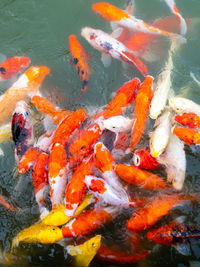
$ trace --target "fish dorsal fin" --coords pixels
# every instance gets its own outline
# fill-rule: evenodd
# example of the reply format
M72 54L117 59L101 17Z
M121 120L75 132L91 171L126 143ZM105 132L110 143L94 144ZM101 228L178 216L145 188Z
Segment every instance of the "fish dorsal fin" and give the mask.
M101 60L104 66L105 67L109 67L111 64L111 56L107 55L109 54L102 53L101 56Z

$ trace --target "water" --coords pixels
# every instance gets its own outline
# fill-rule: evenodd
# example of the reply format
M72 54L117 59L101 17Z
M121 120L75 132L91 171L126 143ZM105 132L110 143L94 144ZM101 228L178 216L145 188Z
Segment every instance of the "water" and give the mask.
M51 68L51 75L43 81L42 92L52 101L68 109L75 109L80 106L93 110L96 107L104 105L109 101L113 92L126 81L136 75L142 78L138 72L129 66L124 69L119 61L114 60L109 68L105 69L100 60L100 53L89 46L87 42L80 37L81 27L89 26L110 32L110 24L91 12L91 4L96 1L82 0L41 0L0 0L0 52L8 57L15 55L22 55L30 57L33 65L45 65ZM30 177L23 177L24 185L20 192L13 191L18 180L12 176L15 165L13 151L13 142L9 142L1 146L5 153L5 157L0 157L0 193L13 200L21 209L20 213L15 215L0 205L0 248L9 249L12 238L21 230L37 221L39 217L36 203L34 199L32 183ZM199 86L190 78L190 70L200 79L200 60L199 51L200 43L199 18L200 0L177 0L177 4L183 16L192 20L187 36L187 43L181 46L180 50L173 57L174 66L172 78L173 88L177 94L194 100L200 104ZM152 253L147 258L129 266L189 266L190 261L200 260L200 245L196 242L191 244L191 255L187 256L180 255L173 247L151 245L144 237L142 241L145 248L152 249ZM62 247L56 244L51 246L33 245L22 245L17 259L23 263L18 266L27 265L31 266L70 266L70 260L65 259ZM75 103L75 100L80 93L81 83L74 67L69 64L71 58L69 54L68 39L69 34L76 34L85 48L92 56L90 63L93 73L90 78L88 90L81 100ZM195 151L187 146L187 170L184 190L188 193L199 193L200 189L199 177L200 173L200 152L198 147ZM136 7L134 11L136 16L147 21L171 14L164 1L156 0L135 0ZM185 215L187 224L200 225L199 202L180 208L176 208L168 219L181 215ZM156 64L147 64L152 75L156 76L165 59L161 58ZM114 264L107 264L94 260L90 266L117 266ZM124 4L124 0L108 1L122 8ZM1 85L1 93L8 88L9 82ZM115 240L118 235L114 235Z

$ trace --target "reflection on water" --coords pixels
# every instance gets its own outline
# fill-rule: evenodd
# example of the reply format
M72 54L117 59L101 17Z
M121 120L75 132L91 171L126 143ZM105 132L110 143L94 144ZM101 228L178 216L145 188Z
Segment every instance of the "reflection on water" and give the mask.
M15 55L21 55L30 57L33 65L45 65L51 68L51 75L44 82L42 89L46 97L63 108L76 109L82 106L90 111L106 104L111 98L111 94L124 83L136 75L142 79L138 71L129 66L123 67L119 61L113 59L111 66L105 69L100 59L100 53L89 46L87 42L80 37L81 27L89 26L111 32L110 25L99 17L92 13L91 4L96 1L82 0L60 0L56 1L52 0L18 0L0 0L1 58L5 55L9 57ZM12 173L15 167L14 154L14 146L11 142L1 145L5 155L0 157L0 192L18 206L20 210L16 214L0 205L0 245L3 250L8 250L12 239L19 231L39 220L39 212L34 196L31 175L16 178ZM176 94L189 98L200 104L199 86L190 77L191 70L199 80L200 78L200 62L199 49L200 45L199 16L200 4L199 0L177 0L177 4L184 17L190 18L190 24L187 36L187 43L182 45L173 58L174 67L172 73L172 86ZM142 235L142 246L152 251L148 257L135 264L141 267L152 266L189 266L189 262L199 260L200 247L198 242L190 243L191 253L188 257L181 255L174 247L160 246L147 242L145 231ZM16 250L17 262L32 266L56 266L71 266L71 260L60 245L22 245ZM74 67L69 64L71 58L69 54L68 39L69 34L76 34L92 57L90 63L93 73L90 78L88 90L79 102L75 104L75 100L80 93L81 83ZM189 194L200 192L200 162L199 158L200 154L199 147L194 148L186 147L187 163L187 170L184 191ZM135 0L135 15L148 22L158 17L169 15L169 10L163 1L155 0ZM185 215L187 224L200 225L200 207L198 202L180 207L176 207L168 217L162 219L161 223L167 220L167 222L181 215ZM125 219L131 215L124 213L124 214L98 232L103 234L111 245L113 240L119 243L123 241L117 229L124 228ZM169 44L167 40L161 39L159 44L159 61L147 64L151 74L156 76L163 65L167 55L165 51ZM109 264L94 260L90 266L116 266L113 264ZM5 91L10 85L10 81L1 83L1 92ZM122 8L124 4L124 0L108 1ZM148 135L145 135L141 143L148 145Z

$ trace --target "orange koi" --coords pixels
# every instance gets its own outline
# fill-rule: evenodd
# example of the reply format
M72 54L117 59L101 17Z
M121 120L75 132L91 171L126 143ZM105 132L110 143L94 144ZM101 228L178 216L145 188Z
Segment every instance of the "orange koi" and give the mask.
M36 148L34 147L30 147L20 159L19 162L18 167L18 171L20 174L24 174L28 171L30 170L30 169L34 164L36 160L41 152Z
M72 135L73 134L74 134L76 130L78 130L81 125L81 123L85 120L86 116L86 113L84 109L78 109L78 110L74 112L68 116L61 122L56 131L54 135L52 140L52 144L58 143L62 144L66 146L68 143Z
M160 194L160 195L156 197L149 203L146 206L139 209L135 212L127 223L127 228L128 230L141 231L149 228L154 225L157 221L163 217L163 216L168 214L171 208L172 208L176 205L188 200L193 201L197 199L195 196L186 196L175 194L168 195L166 194Z
M96 115L96 119L101 117L105 119L107 119L113 116L121 115L123 111L123 108L127 107L127 105L131 104L133 100L135 95L135 91L136 91L140 84L140 80L137 78L135 78L131 80L122 85L117 91L115 96L108 104L105 109L100 113Z
M0 63L0 77L4 79L10 79L14 76L22 72L30 65L31 61L28 57L22 57L14 56L5 60L4 62Z
M14 206L13 205L8 203L4 197L0 194L0 205L2 205L8 209L9 210L13 211L14 212L16 210Z
M135 184L135 185L143 187L144 189L151 190L155 190L155 191L159 190L164 189L167 187L166 184L163 179L155 174L149 172L145 170L140 169L137 167L133 165L119 164L117 164L115 168L115 172L125 181L130 184Z
M49 169L48 173L50 189L50 196L52 204L53 209L58 208L58 206L62 203L66 186L67 182L67 175L69 167L68 166L69 164L67 160L67 155L65 149L63 145L59 143L55 143L52 148L49 158Z
M76 67L76 69L81 79L82 83L82 90L83 94L87 89L88 87L89 73L90 75L92 71L87 62L87 58L91 58L92 57L88 55L80 43L75 35L70 35L69 38L69 45L71 56L72 54L73 62Z
M136 18L135 16L132 16L117 7L106 2L101 2L97 3L92 4L92 10L96 13L101 16L106 20L109 21L113 21L120 25L121 26L129 28L134 30L141 31L153 34L157 34L166 36L171 37L175 37L180 39L185 40L183 37L177 34L169 32L164 30L160 30L159 28L149 25L141 20Z
M35 197L39 207L40 213L45 205L45 197L47 197L48 189L49 189L48 182L48 166L49 156L47 153L43 152L39 154L39 155L37 158L33 167L33 172L32 176L33 180L33 184L35 191Z
M101 245L101 246L97 253L97 258L101 260L109 262L122 264L131 263L138 261L144 258L148 255L149 252L147 251L141 252L143 253L138 253L128 254L124 252L118 252L114 251L107 247L103 245Z
M72 113L72 112L67 110L63 110L56 106L48 100L47 99L42 97L38 95L34 95L31 100L31 102L34 106L35 108L41 112L49 115L52 119L55 124L59 124L64 118Z
M133 160L135 166L142 168L151 170L153 169L157 169L161 166L160 165L156 158L152 157L150 153L150 149L146 148L140 150L136 150L134 153Z
M174 118L174 120L180 124L184 125L182 126L187 126L191 128L196 128L196 127L200 128L200 116L199 116L194 113L184 113L182 114L176 115Z
M67 186L65 194L65 214L70 217L73 216L78 207L82 201L85 195L86 191L86 186L84 181L85 175L87 175L91 174L92 170L93 160L92 156L90 156L85 159L82 162L77 168L74 172Z
M26 72L22 74L14 84L1 96L0 101L0 124L8 120L10 117L15 107L17 101L23 100L27 98L28 94L35 93L36 93L44 79L50 72L50 70L47 66L37 67L31 66Z
M96 123L95 123L83 128L75 137L69 146L69 150L70 158L73 162L79 162L92 151L94 145L102 134L103 130L100 124Z
M158 228L159 229L154 229L148 232L147 235L147 239L154 242L165 245L176 245L184 241L189 240L193 238L198 239L200 238L200 231L198 228L191 226L186 226L182 224L178 224L175 220L168 225L164 225Z
M109 208L99 209L93 209L95 208L85 211L78 216L62 227L62 232L64 237L75 237L83 235L87 235L91 233L100 227L104 224L109 222L112 221L115 216L115 215L111 213Z
M193 129L180 127L174 127L172 131L172 133L176 135L179 138L184 141L185 144L189 145L200 144L200 134L198 130L197 129Z
M151 100L153 96L153 89L152 91L153 82L154 78L151 76L147 76L144 81L140 86L136 95L135 100L134 120L131 139L130 149L132 152L144 132L147 118L148 116L148 112Z

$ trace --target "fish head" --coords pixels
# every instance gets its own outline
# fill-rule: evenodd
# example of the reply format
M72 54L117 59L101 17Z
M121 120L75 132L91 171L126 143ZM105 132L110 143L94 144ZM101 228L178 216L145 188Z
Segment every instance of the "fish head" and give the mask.
M43 244L52 244L56 242L57 242L63 238L62 229L59 229L61 228L54 226L50 226L46 225L42 227L41 230L38 235L38 240Z
M65 212L65 206L61 204L57 209L53 209L47 216L43 218L42 223L46 225L57 226L63 225L63 224L67 223L70 218L66 216L64 210Z
M30 84L36 87L40 85L43 81L46 76L46 75L50 74L50 69L46 66L31 66L25 73L25 74L28 79Z
M92 45L96 44L95 43L95 40L98 36L98 30L96 30L90 27L84 27L81 31L81 35Z
M179 113L183 112L184 110L187 106L187 99L180 97L173 97L175 98L170 98L169 101L169 106L174 110Z

